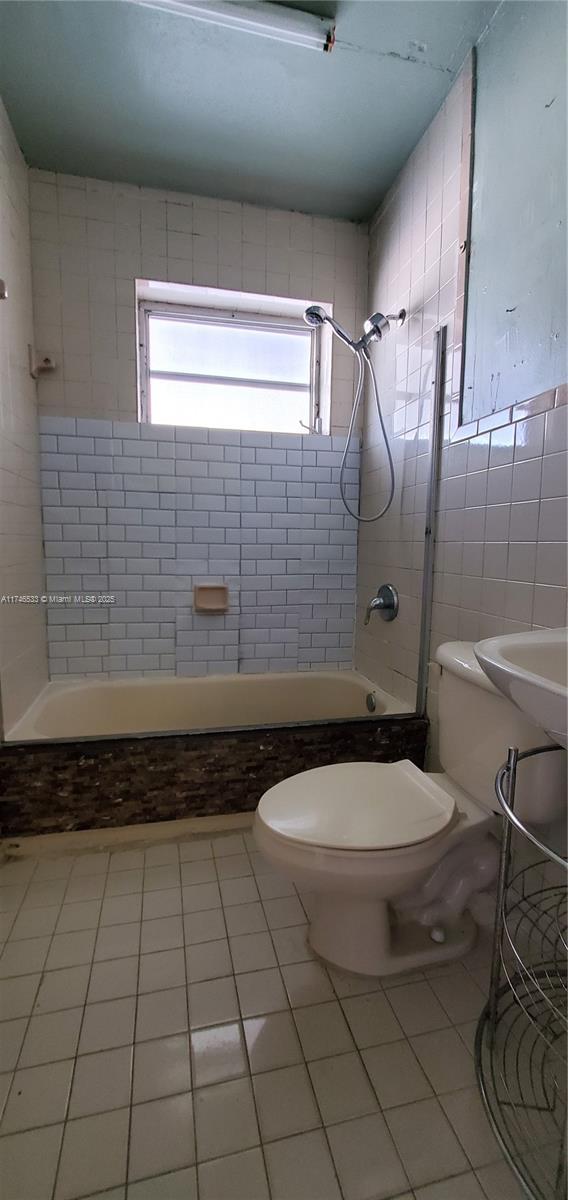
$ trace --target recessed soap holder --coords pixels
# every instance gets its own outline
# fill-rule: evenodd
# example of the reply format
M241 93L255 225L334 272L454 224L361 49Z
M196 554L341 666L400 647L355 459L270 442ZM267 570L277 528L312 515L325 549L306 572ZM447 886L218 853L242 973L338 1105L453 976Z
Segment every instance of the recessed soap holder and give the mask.
M226 584L201 583L193 586L193 604L195 613L220 614L227 613L229 608L229 590Z

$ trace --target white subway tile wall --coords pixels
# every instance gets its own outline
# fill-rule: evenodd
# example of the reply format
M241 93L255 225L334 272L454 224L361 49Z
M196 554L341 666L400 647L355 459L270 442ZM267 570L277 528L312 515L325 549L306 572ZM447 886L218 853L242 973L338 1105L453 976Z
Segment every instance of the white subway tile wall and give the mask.
M135 420L137 416L135 313L135 278L139 278L333 302L336 317L348 328L360 329L366 316L368 245L367 225L260 208L249 205L36 170L30 171L32 255L37 350L58 360L57 371L39 380L38 391L41 414ZM331 433L347 432L353 386L353 357L346 348L335 344L333 351Z
M358 610L355 665L395 695L412 703L416 687L427 477L429 459L433 331L438 323L447 325L446 404L437 519L431 657L441 642L458 639L471 640L543 626L560 626L566 624L567 399L565 386L531 402L520 395L519 405L461 432L452 421L461 350L459 217L468 164L469 73L465 70L398 178L372 224L370 239L370 307L407 308L411 317L404 328L381 343L375 358L394 451L397 474L396 502L387 517L375 525L362 526L359 537ZM362 511L384 500L387 473L381 438L371 405L367 403L361 470ZM394 581L401 595L400 617L391 625L362 624L363 609L381 582ZM429 706L435 737L437 669L432 667Z
M16 142L3 106L0 101L0 244L2 248L1 273L8 291L8 300L1 300L0 343L0 441L3 449L0 467L0 505L3 513L0 532L1 595L23 596L41 593L43 586L38 436L35 385L29 374L28 347L33 341L28 192L28 170ZM26 603L1 603L0 608L0 721L8 728L21 716L47 680L45 616L37 605Z
M345 438L208 430L67 417L41 417L41 437L46 590L50 596L114 596L114 603L51 602L47 608L50 678L93 675L108 677L159 673L192 676L225 673L351 668L355 599L357 529L339 499L338 479ZM231 602L227 615L200 615L193 611L192 585L201 582L227 582ZM346 491L353 504L358 498L359 443L353 438L346 461Z

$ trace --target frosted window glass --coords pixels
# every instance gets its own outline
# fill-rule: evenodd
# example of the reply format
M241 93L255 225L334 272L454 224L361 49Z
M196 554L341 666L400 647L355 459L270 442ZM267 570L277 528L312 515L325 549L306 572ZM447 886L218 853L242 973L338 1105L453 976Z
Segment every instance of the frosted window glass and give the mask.
M149 322L150 372L166 372L239 378L310 385L310 369L311 337L309 330L285 331L268 328L264 329L244 328L227 324L210 324L166 317L151 316Z
M310 393L308 388L303 391L291 391L274 388L247 388L243 386L151 378L151 420L155 423L290 433L306 433L299 421L308 425L310 417Z

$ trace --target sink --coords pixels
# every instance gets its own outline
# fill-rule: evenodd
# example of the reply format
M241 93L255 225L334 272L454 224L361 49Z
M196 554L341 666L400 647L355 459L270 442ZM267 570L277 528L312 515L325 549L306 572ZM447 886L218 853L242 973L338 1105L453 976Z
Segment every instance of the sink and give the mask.
M567 748L568 733L568 629L564 628L500 636L478 642L474 647L474 653L482 668L495 686L558 744Z

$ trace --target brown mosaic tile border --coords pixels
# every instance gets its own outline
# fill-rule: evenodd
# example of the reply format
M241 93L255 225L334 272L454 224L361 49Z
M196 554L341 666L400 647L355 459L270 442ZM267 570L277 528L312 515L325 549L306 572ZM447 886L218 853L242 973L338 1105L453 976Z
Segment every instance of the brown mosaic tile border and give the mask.
M3 838L91 829L113 828L175 819L254 811L264 791L286 777L313 767L354 760L388 762L408 758L421 768L425 761L427 720L413 715L277 729L65 743L3 746L0 750L0 830Z

